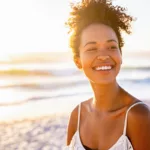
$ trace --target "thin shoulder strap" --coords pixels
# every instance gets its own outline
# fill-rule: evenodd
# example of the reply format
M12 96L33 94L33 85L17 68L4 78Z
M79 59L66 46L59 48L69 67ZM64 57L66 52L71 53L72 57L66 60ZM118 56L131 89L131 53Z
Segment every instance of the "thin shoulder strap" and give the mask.
M126 135L127 121L129 111L135 106L139 104L145 104L142 102L138 102L134 104L129 107L126 113L124 124L123 136L124 135Z
M80 102L78 109L78 117L77 128L78 132L79 131L80 119L80 114L81 108L81 104Z

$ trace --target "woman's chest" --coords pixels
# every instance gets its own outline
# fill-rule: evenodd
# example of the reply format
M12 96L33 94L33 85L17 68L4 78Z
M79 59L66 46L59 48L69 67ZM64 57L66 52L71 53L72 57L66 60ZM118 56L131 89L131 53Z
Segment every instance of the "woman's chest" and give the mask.
M123 115L118 117L111 117L101 118L93 117L93 116L88 118L88 117L84 120L83 121L80 125L80 137L83 144L86 145L90 146L92 148L96 148L100 147L104 149L108 149L109 148L116 143L116 142L123 133L124 121L124 117Z

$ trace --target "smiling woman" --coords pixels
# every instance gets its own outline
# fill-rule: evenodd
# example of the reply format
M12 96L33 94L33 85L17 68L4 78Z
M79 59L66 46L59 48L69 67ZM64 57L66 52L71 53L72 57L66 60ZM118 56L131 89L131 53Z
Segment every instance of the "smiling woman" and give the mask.
M130 32L130 25L133 20L131 16L127 14L126 9L120 6L113 6L111 0L82 0L81 2L72 4L72 10L68 19L67 25L69 26L71 34L70 41L70 46L72 49L74 61L77 67L84 72L85 75L88 79L93 91L93 97L81 103L75 107L71 114L68 126L67 141L66 150L107 150L150 150L150 145L149 141L150 137L150 111L146 104L145 104L140 100L136 98L123 89L118 83L116 79L122 64L122 48L124 44L124 41L122 37L122 30L129 34Z
M76 58L75 59L76 65L81 67L84 72L91 82L99 83L104 84L108 83L112 81L113 82L119 71L122 62L121 53L119 48L118 39L116 35L112 29L108 26L102 25L104 24L100 24L96 23L98 24L92 24L85 28L82 32L80 45L79 50L80 48L80 59ZM94 74L92 73L94 70Z

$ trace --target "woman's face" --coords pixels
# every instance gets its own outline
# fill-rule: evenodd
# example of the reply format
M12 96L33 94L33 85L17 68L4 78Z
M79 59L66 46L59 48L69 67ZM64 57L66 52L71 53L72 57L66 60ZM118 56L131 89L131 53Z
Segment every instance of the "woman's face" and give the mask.
M122 61L122 59L119 47L118 39L113 29L103 24L91 24L83 30L81 34L80 45L79 49L80 57L76 58L75 61L76 65L81 69L82 69L89 80L94 83L101 84L108 84L114 82L118 73L119 72Z

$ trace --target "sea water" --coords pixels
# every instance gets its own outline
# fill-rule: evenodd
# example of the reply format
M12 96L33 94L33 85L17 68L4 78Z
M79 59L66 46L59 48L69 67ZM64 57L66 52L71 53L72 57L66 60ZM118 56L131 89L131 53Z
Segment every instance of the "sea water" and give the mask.
M13 114L15 110L16 115L19 111L21 114L21 106L22 108L22 114L24 110L28 116L34 113L39 111L42 113L47 114L51 112L57 113L58 111L71 110L76 105L80 102L92 97L92 91L89 83L87 79L83 73L77 69L76 69L75 65L71 62L59 62L55 63L45 63L41 64L39 63L11 65L1 65L0 69L2 70L16 69L22 69L30 71L43 71L48 73L48 75L29 75L31 74L25 76L21 75L16 75L11 76L11 75L2 76L0 80L0 105L1 113L3 109L4 114L0 117L6 117L6 112L6 111L11 108L15 109L11 111L9 110L7 114L9 116ZM142 100L150 101L150 65L146 64L146 66L141 65L131 64L135 66L126 66L122 68L117 78L118 83L122 87L127 91L136 97Z

